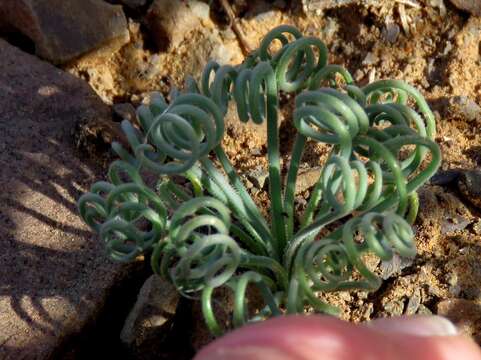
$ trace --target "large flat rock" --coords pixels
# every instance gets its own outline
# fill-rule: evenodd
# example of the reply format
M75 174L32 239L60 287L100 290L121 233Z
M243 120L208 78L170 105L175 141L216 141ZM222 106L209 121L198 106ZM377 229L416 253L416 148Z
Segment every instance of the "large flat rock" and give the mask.
M24 53L0 39L0 272L0 359L41 359L51 357L70 338L94 320L113 285L124 277L126 270L125 265L114 264L107 259L98 240L82 222L78 215L75 202L78 197L93 181L101 178L105 171L80 159L72 144L72 129L77 121L111 116L108 107L101 102L86 83L34 57Z

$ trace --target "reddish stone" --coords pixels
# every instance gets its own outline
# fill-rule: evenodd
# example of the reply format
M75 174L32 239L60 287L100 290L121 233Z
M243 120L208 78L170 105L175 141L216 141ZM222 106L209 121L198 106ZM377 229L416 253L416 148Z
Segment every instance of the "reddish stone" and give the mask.
M120 5L112 5L100 0L2 0L0 4L0 27L8 26L15 29L29 38L34 42L37 55L54 63L64 63L79 56L107 45L110 51L117 49L129 40L129 34L127 28L127 21Z

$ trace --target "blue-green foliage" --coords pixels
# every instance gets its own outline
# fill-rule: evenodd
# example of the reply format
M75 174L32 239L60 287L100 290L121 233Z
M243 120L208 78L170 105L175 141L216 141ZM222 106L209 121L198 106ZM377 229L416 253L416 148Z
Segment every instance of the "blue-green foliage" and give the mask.
M318 38L305 37L294 27L281 26L268 33L257 50L238 66L220 66L214 62L207 64L199 83L188 78L183 92L174 91L170 104L159 94L153 94L149 104L137 108L139 127L125 121L121 125L131 147L125 150L118 142L111 145L120 158L111 164L108 175L109 182L97 182L79 201L79 209L84 220L100 235L110 256L115 260L128 261L143 253L151 254L151 263L154 271L173 283L182 294L200 293L206 323L215 335L223 332L214 315L212 304L213 290L224 285L234 292L233 326L240 326L246 322L283 314L302 312L307 305L320 312L335 313L337 309L320 301L316 293L352 289L377 289L381 281L363 264L362 255L369 252L384 260L390 260L395 252L403 256L415 256L411 224L416 217L418 206L416 190L434 174L441 160L439 148L432 140L435 134L434 117L423 97L412 87L398 80L377 81L364 87L356 86L347 70L337 65L327 65L327 48ZM247 191L221 146L224 130L224 119L230 100L235 102L241 122L266 123L271 211L270 219L265 219ZM330 144L331 151L299 222L294 221L294 197L296 179L306 140ZM295 94L293 122L297 132L286 178L282 180L279 150L278 118L279 96L281 92ZM266 306L253 318L248 315L246 293L248 284L257 285ZM340 219L346 219L336 230L323 237L318 236L322 229ZM154 174L159 180L155 190L143 182L145 173ZM173 180L172 175L185 179L186 187ZM279 43L277 52L272 50L274 43Z

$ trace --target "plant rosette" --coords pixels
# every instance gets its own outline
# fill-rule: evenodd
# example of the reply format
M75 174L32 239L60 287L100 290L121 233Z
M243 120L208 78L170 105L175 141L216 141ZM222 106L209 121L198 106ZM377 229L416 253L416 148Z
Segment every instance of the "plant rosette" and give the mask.
M293 26L280 26L269 32L256 50L238 67L208 62L199 81L188 78L182 91L172 90L169 104L159 92L152 94L150 103L137 108L138 124L122 121L122 127L131 149L126 149L114 141L112 147L119 158L110 165L107 181L96 182L78 201L81 217L100 236L110 257L118 261L129 261L144 253L149 254L153 271L169 281L185 296L200 297L206 324L213 334L220 335L224 332L213 311L213 293L216 288L226 287L233 292L232 326L237 327L249 322L290 313L303 313L307 306L318 312L337 314L337 309L319 299L318 293L355 289L376 290L381 281L363 262L364 253L371 253L383 260L389 260L396 254L412 258L416 252L412 227L418 211L417 191L438 169L441 159L439 147L433 140L435 135L434 117L422 95L413 87L399 80L380 80L363 87L356 86L349 72L340 65L327 65L327 48L318 38L304 36ZM267 155L269 167L270 218L264 218L220 145L224 135L224 119L230 101L235 101L240 122L266 123L267 129ZM295 187L300 164L307 141L330 144L330 151L300 219L294 213ZM286 175L281 174L278 121L279 97L282 92L295 95L293 124L297 131ZM257 286L265 306L255 314L248 313L248 286ZM154 174L159 181L151 188L144 180L147 173ZM342 224L325 236L318 235L334 222ZM179 185L178 178L185 178L185 185Z

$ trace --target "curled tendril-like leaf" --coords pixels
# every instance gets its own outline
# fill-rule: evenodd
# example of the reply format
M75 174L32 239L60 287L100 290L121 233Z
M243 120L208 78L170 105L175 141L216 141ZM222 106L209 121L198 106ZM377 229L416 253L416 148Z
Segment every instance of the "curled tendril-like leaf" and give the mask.
M158 196L151 190L144 186L134 183L124 183L117 186L104 182L98 182L92 188L92 193L85 194L79 200L79 207L81 215L88 224L99 233L106 245L108 251L115 260L124 261L132 259L146 250L161 239L166 225L166 210ZM101 195L105 192L105 197Z
M139 168L145 168L158 174L173 174L182 173L190 169L198 160L206 155L221 142L224 131L223 115L220 110L210 99L198 94L180 94L170 105L166 106L165 100L157 93L149 106L142 105L137 111L142 130L135 129L128 121L122 121L122 128L125 133L130 146L136 158L131 155L117 143L114 144L114 149L123 160ZM171 162L166 159L173 159Z
M333 238L327 237L317 241L312 240L304 243L297 255L295 263L296 271L304 271L314 283L313 290L331 291L339 289L358 288L364 288L374 290L378 288L380 284L378 278L362 263L361 254L371 252L383 260L391 260L394 250L403 256L410 257L414 256L415 250L411 240L413 235L411 227L403 218L398 215L391 213L385 215L377 213L368 213L360 217L353 218L343 226L339 237L332 233ZM357 269L366 280L363 282L356 282L351 280L351 273L353 268Z
M264 302L267 306L259 312L263 317L276 316L281 315L279 308L279 301L269 288L270 280L264 277L258 273L253 271L247 271L241 275L232 278L227 284L228 289L230 289L234 295L233 318L233 325L237 327L242 325L249 320L247 316L249 312L247 301L247 291L249 283L256 285ZM202 292L202 311L207 325L209 329L214 335L218 336L222 334L224 330L217 320L213 310L212 303L213 292L215 288L211 286L206 286Z
M292 280L297 286L291 286L290 290L296 292L289 297L296 299L295 308L302 307L305 301L320 311L330 311L329 306L318 299L314 293L321 291L325 292L339 290L359 289L376 290L381 284L379 278L366 267L362 260L363 253L372 253L384 260L391 260L395 251L403 256L410 257L415 256L415 248L412 242L413 233L410 225L401 217L393 213L384 214L376 213L367 213L362 216L353 218L343 225L340 233L333 233L319 240L310 239L302 244L297 253L295 261ZM358 270L361 280L352 280L353 269Z
M152 265L157 272L168 278L183 292L197 291L205 286L217 287L229 280L236 270L240 261L241 252L237 242L229 236L230 220L230 211L222 202L212 197L198 197L185 202L176 210L171 219L169 237L154 250Z
M319 300L318 292L355 289L376 289L381 282L362 260L366 252L388 261L396 252L402 256L413 256L415 252L412 228L419 206L416 190L432 176L440 164L441 156L439 148L433 141L435 134L434 117L422 95L414 88L398 80L381 80L362 87L356 86L350 73L340 65L327 64L327 49L319 39L304 36L294 27L286 25L274 29L265 36L258 49L237 66L207 63L199 82L188 77L183 91L172 88L169 104L160 93L152 93L149 103L137 108L138 123L134 125L125 120L121 125L131 149L114 142L111 147L120 158L110 165L107 181L97 182L79 201L80 214L86 223L101 236L111 257L123 261L152 250L151 264L154 271L173 283L183 295L189 296L201 292L202 308L207 325L214 334L220 335L225 327L216 318L213 308L215 288L224 287L233 293L232 326L286 313L301 313L307 305L318 311L335 314L337 309ZM270 219L265 219L230 162L221 146L224 130L224 119L231 101L235 102L240 122L266 123L269 172ZM299 222L294 217L295 185L304 150L308 141L329 144L331 149ZM281 92L295 94L293 124L297 131L285 181L282 177L278 123L279 96ZM253 286L259 289L264 306L253 317L248 307L249 287ZM318 235L328 225L343 219L343 224L323 238ZM159 179L153 192L152 176L144 177L148 173Z

